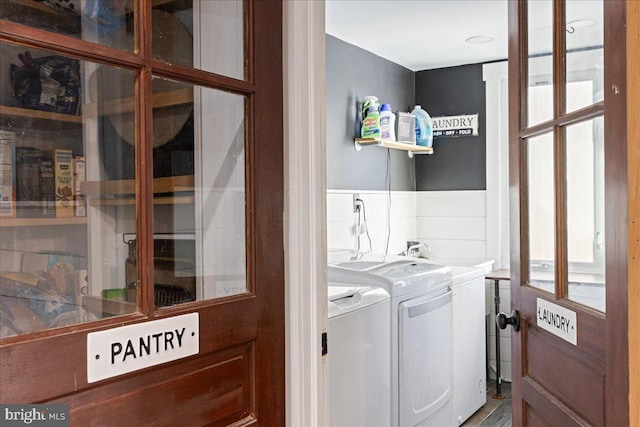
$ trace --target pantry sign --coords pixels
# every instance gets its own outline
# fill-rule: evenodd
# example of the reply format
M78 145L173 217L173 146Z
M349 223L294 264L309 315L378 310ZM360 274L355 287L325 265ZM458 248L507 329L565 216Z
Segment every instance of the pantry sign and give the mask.
M87 381L91 383L193 355L199 353L199 317L197 312L189 314L115 328L87 334Z
M478 130L479 124L478 114L474 114L472 115L462 115L454 116L434 117L432 118L433 126L433 138L468 136L479 136Z

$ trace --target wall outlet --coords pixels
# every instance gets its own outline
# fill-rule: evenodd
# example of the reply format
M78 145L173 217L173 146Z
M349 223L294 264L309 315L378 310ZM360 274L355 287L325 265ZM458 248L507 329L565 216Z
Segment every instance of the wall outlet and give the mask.
M353 194L353 212L356 213L360 210L362 206L362 202L360 198L359 194Z

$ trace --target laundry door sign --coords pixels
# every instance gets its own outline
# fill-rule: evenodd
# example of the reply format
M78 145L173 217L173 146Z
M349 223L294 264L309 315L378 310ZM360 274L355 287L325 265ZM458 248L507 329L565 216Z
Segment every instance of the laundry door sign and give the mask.
M570 310L540 298L537 298L537 326L577 346L577 329L576 312Z
M478 136L479 121L478 114L471 115L462 115L452 116L434 117L432 118L433 128L433 134L434 138L470 136Z
M87 381L91 383L193 355L199 353L199 313L190 313L181 316L177 316L120 327L87 334Z

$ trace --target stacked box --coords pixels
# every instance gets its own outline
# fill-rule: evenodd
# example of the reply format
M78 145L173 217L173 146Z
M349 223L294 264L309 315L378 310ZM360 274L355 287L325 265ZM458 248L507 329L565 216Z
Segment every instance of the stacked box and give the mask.
M12 218L16 216L15 193L15 131L0 130L0 217L5 218Z
M41 151L32 147L16 147L16 200L17 216L23 218L31 218L40 216L40 208L39 161L42 155Z
M40 208L41 216L47 218L56 217L55 179L55 172L53 160L46 158L41 158L39 164L40 197L41 203Z
M74 208L75 208L74 212L75 216L80 217L86 216L86 209L85 198L81 188L84 181L86 177L85 172L85 158L82 156L74 156Z
M55 149L50 151L50 156L53 161L54 165L55 193L56 203L56 217L74 217L74 208L73 197L74 193L73 160L73 155L71 150L61 149Z

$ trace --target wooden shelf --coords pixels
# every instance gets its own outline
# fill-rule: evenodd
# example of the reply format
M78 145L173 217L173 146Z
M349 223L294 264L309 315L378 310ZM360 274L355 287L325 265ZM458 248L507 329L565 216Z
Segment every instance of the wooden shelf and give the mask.
M36 226L70 225L87 225L87 217L71 217L67 218L0 218L0 227L13 227Z
M32 0L0 0L2 4L0 8L0 18L34 27L47 29L53 32L71 35L79 35L81 32L81 22L80 15L75 15L57 10L43 3Z
M83 114L93 118L99 115L109 115L123 113L132 113L135 109L135 99L133 97L107 101L100 104L92 103L83 105ZM152 96L152 104L154 109L162 108L191 103L193 103L193 88L184 88L170 91L154 93Z
M136 199L131 197L126 198L98 199L91 199L89 203L90 206L132 206L136 204ZM173 196L169 197L154 197L153 202L154 205L168 205L189 204L193 204L195 201L195 197L191 196Z
M433 147L427 147L411 144L403 143L387 140L376 138L355 138L355 144L356 150L359 151L361 146L375 146L406 151L409 153L409 157L413 157L413 154L433 154Z
M101 197L108 196L132 196L136 194L136 180L110 180L108 181L85 181L82 185L82 190L85 195ZM153 189L155 194L189 192L194 192L194 179L193 175L185 175L181 176L177 176L157 178L153 179Z
M82 187L84 194L89 196L89 206L118 206L135 205L136 184L136 180L116 180L114 181L90 181L84 182ZM160 196L154 197L153 205L190 204L194 203L195 199L193 195L194 189L194 179L193 175L179 176L156 178L153 181L154 194L158 195L165 194L171 194L166 196Z
M0 106L0 121L7 126L18 128L50 129L55 128L77 128L82 126L84 117L44 111L40 110L6 106ZM135 110L134 98L126 98L117 100L107 101L101 104L92 103L82 105L83 114L88 117L96 117L100 115L108 115L131 112ZM193 90L189 88L157 93L153 95L152 100L154 109L187 104L193 102Z
M137 304L135 303L110 299L92 296L82 296L82 306L89 312L99 317L105 315L112 316L123 315L133 313L137 310Z
M0 119L3 124L16 128L31 128L40 129L44 128L49 129L56 128L77 128L82 126L83 120L81 116L77 116L31 109L17 108L19 107L0 106Z

